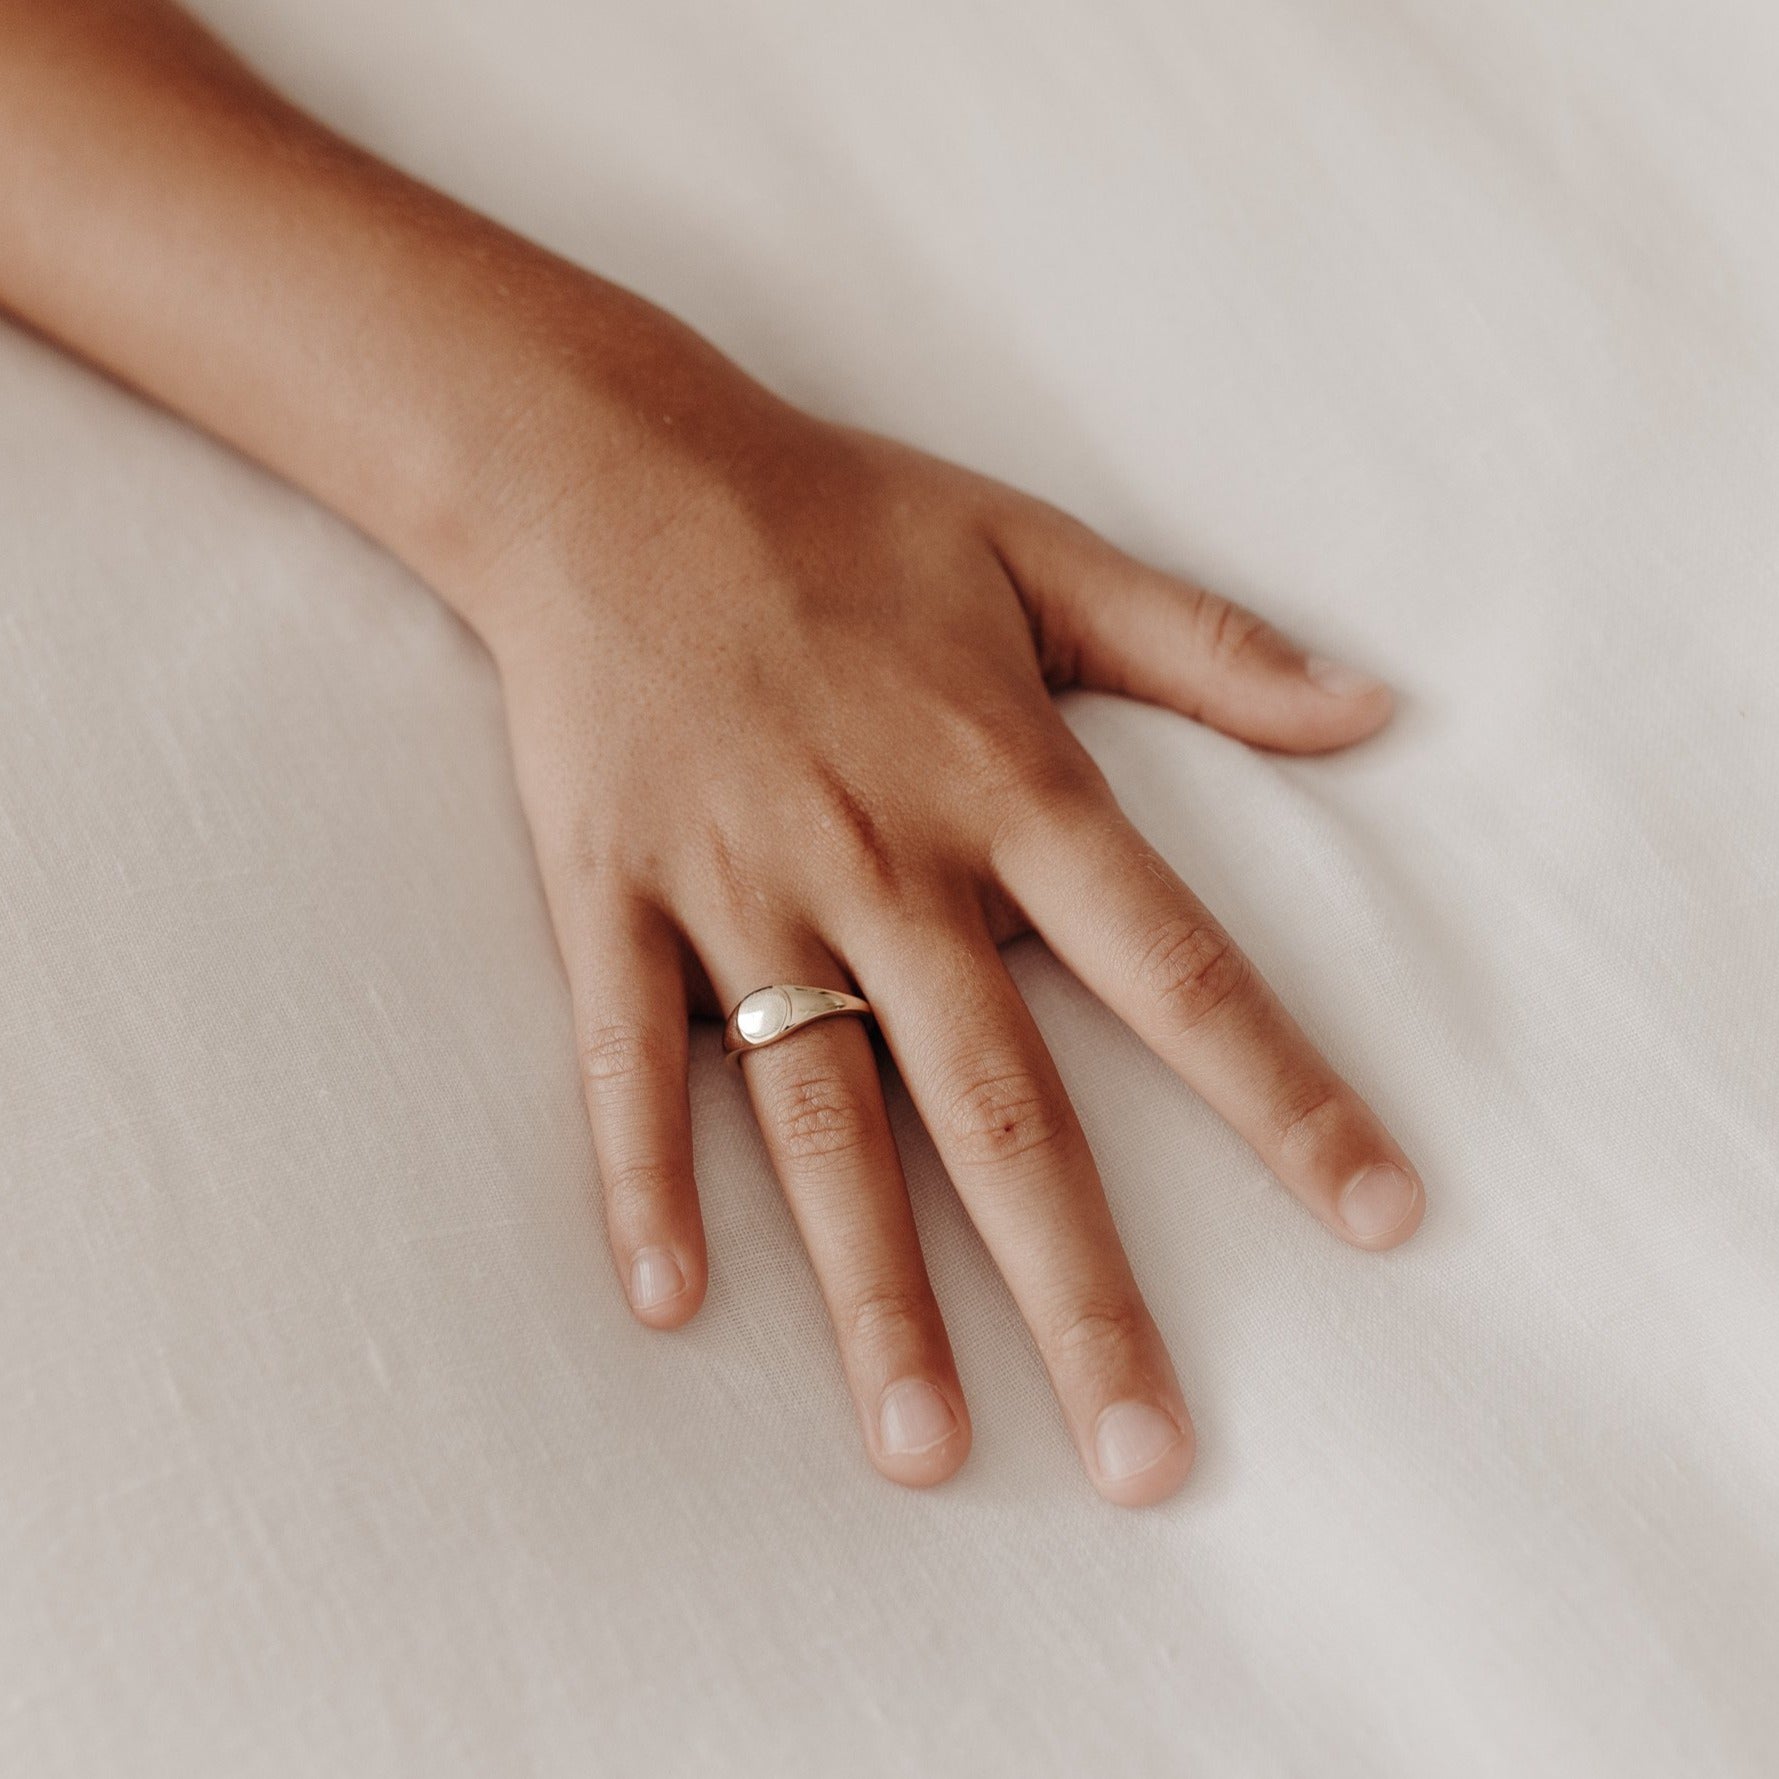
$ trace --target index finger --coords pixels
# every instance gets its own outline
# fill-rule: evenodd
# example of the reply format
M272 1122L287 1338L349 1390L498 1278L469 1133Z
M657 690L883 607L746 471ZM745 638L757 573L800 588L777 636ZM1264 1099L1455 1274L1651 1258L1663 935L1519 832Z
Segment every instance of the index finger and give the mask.
M1252 1146L1277 1177L1328 1226L1356 1245L1381 1250L1405 1241L1420 1222L1426 1195L1416 1171L1372 1110L1326 1061L1208 909L1107 798L1038 816L1006 833L996 863L1002 882L1055 953Z

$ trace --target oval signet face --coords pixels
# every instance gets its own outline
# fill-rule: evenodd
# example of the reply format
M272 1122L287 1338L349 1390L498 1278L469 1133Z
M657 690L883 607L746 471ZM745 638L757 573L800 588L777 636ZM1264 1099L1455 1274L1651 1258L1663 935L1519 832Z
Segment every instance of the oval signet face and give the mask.
M780 988L772 987L754 991L742 1001L736 1012L737 1029L742 1037L750 1043L761 1043L780 1034L790 1022L792 1010L789 998Z

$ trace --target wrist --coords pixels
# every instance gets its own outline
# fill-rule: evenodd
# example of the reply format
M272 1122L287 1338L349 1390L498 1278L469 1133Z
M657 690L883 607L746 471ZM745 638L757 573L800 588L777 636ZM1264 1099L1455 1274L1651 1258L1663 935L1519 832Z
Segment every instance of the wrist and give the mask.
M682 322L626 291L552 261L569 286L468 350L476 364L450 393L425 492L400 538L388 540L493 649L502 633L573 565L620 558L638 537L671 523L671 515L767 435L798 417Z

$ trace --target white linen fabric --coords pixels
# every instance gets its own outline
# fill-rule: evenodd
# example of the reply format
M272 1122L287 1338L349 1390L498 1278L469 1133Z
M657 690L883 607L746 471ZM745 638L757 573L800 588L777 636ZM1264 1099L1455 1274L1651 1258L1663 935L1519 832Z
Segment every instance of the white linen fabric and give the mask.
M966 1472L934 1494L901 1493L867 1468L812 1280L714 1029L698 1033L693 1094L714 1281L702 1316L674 1337L634 1325L603 1249L561 978L510 781L495 677L476 644L413 577L300 496L19 331L0 331L0 1763L6 1775L1148 1774L1406 1776L1770 1774L1779 1739L1779 420L1779 13L1723 0L1549 6L1542 0L1208 0L580 5L570 0L208 0L204 14L301 101L416 172L673 307L787 394L1025 484L1404 689L1394 728L1340 760L1268 757L1161 711L1079 696L1066 708L1134 816L1227 921L1423 1167L1431 1206L1418 1238L1388 1258L1343 1249L1035 943L1010 953L1073 1091L1200 1428L1200 1466L1177 1501L1139 1515L1102 1505L1080 1473L1033 1351L898 1089L893 1111L978 1432Z

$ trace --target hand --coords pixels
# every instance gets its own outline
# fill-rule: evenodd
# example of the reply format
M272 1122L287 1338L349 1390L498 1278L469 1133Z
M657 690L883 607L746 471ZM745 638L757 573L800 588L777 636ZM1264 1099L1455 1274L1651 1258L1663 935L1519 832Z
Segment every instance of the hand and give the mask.
M707 1282L686 1100L687 1006L714 1014L771 980L859 988L938 1148L1036 1338L1086 1466L1107 1497L1136 1505L1168 1494L1189 1467L1193 1436L1168 1357L1134 1283L1073 1109L995 946L1030 927L1242 1133L1317 1217L1364 1247L1400 1242L1421 1215L1421 1185L1375 1117L1320 1058L1207 911L1133 830L1049 701L1048 687L1076 682L1154 700L1266 746L1313 752L1359 740L1388 716L1384 687L1301 655L1248 613L1132 561L1059 513L982 478L788 409L662 312L405 178L301 116L166 0L0 0L0 302L307 488L413 564L478 628L502 669L520 783L571 985L612 1247L638 1316L666 1328L694 1314ZM864 1026L845 1017L743 1059L749 1092L829 1306L872 1461L898 1482L938 1482L967 1456L969 1420L919 1248Z
M1212 915L1133 828L1051 703L1050 687L1083 684L1158 702L1263 746L1307 753L1352 744L1388 719L1382 684L1301 653L1247 611L1131 560L1058 511L953 466L788 409L706 350L666 330L631 398L565 421L561 403L498 458L499 522L454 591L500 663L519 779L571 988L612 1249L636 1316L657 1329L685 1323L707 1287L687 1103L687 1006L714 1016L769 981L852 988L865 996L936 1148L1031 1327L1089 1476L1108 1499L1135 1506L1171 1493L1190 1467L1194 1436L1167 1352L1133 1280L1077 1118L996 945L1030 928L1239 1131L1318 1219L1360 1247L1393 1247L1419 1223L1423 1188L1381 1123L1311 1045ZM916 1235L865 1024L841 1017L743 1058L747 1089L830 1310L869 1457L888 1478L919 1486L949 1477L967 1456L971 1425Z

